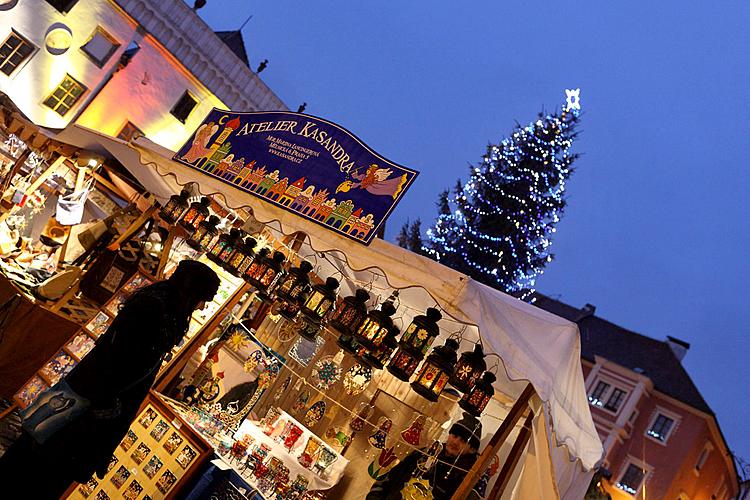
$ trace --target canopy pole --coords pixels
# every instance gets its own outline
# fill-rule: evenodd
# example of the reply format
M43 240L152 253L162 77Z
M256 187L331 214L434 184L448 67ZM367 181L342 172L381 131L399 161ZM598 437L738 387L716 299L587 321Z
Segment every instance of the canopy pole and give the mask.
M525 448L528 443L531 436L531 432L534 415L532 410L527 417L507 458L502 468L499 472L496 481L490 494L487 498L495 500L499 500L501 496L504 492Z
M451 499L452 500L461 500L466 498L494 456L508 437L518 421L524 413L531 398L535 391L530 383L528 383L493 436L488 444L475 463L466 475Z

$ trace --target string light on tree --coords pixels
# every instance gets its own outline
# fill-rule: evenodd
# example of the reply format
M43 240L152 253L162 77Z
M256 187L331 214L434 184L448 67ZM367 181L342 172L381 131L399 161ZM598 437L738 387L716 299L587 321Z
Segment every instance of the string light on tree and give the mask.
M579 155L569 151L577 134L580 106L580 89L567 89L564 110L554 113L540 113L537 119L525 126L518 125L507 138L498 144L489 144L480 164L471 168L469 179L464 183L458 181L452 192L444 191L438 201L438 217L427 233L428 239L422 249L428 256L477 280L508 293L515 293L524 298L531 295L537 278L552 259L551 242L565 207L565 183L573 172L572 165Z

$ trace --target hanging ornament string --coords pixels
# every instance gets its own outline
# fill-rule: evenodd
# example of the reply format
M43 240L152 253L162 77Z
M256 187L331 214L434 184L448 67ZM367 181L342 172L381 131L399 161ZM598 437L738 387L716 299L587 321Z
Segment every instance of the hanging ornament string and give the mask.
M266 352L268 356L276 359L280 364L291 372L304 386L309 388L314 391L323 398L329 401L343 410L351 417L357 417L356 413L329 396L324 392L318 389L315 385L308 383L306 379L262 343L251 330L246 327L242 322L237 323L243 328L248 336L258 344ZM440 460L436 460L438 461L465 473L469 472L468 470L458 467L455 461L452 463ZM423 455L428 455L425 451L407 443L399 443ZM365 424L376 430L379 428L378 424L366 419L361 419ZM239 320L230 312L230 314L235 321Z

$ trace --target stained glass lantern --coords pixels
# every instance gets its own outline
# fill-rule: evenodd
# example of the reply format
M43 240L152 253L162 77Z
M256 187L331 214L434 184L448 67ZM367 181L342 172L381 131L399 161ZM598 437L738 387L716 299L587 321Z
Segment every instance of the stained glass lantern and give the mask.
M175 224L189 208L188 200L190 195L189 189L185 188L178 194L172 195L165 205L160 209L160 216L163 221L170 225Z
M257 279L257 277L262 276L262 272L266 269L263 263L267 259L270 252L270 247L262 247L256 254L251 264L250 264L242 275L245 281L252 284L251 279Z
M339 286L339 281L333 277L329 277L324 284L318 284L313 287L307 299L302 306L301 313L308 319L314 322L320 322L334 306L336 299L336 291Z
M352 335L341 335L337 341L337 345L343 349L347 352L356 356L360 350L361 345L357 341Z
M254 249L258 242L252 237L246 237L242 243L237 246L230 257L227 265L229 271L236 276L242 276L247 269L251 264L255 256Z
M297 322L299 323L299 328L297 333L304 338L313 341L315 340L323 325L318 321L314 321L309 317L305 315L299 315Z
M206 248L200 244L203 241L212 241L217 236L219 232L216 226L217 226L220 220L217 216L211 215L200 223L196 231L189 235L187 240L188 245L197 250L202 250Z
M485 372L480 379L476 382L471 390L463 395L459 402L460 407L478 418L494 395L494 389L492 385L496 378L494 374L490 372Z
M404 348L412 351L416 354L426 355L435 338L439 335L439 327L437 323L442 317L440 311L434 308L428 308L424 315L419 315L414 318L405 331L399 343Z
M236 228L232 228L229 233L222 233L214 244L209 249L206 255L211 261L219 265L223 264L221 257L224 253L224 250L228 247L232 250L236 244L237 239L241 236L240 230Z
M414 353L410 350L406 349L400 345L395 354L388 364L388 371L397 378L403 381L408 381L419 365L419 364L423 357Z
M297 316L302 305L307 299L309 296L309 289L307 290L303 290L298 294L298 300L282 301L278 309L278 313L283 317L293 322Z
M201 222L209 216L208 206L210 205L210 199L207 197L202 197L199 201L193 202L185 213L183 217L179 220L179 224L189 233L195 232Z
M235 252L243 243L243 239L246 235L243 231L233 228L230 232L230 238L218 256L219 263L225 270L230 270L229 263L231 257Z
M365 319L357 330L354 335L358 342L362 344L369 349L374 349L378 347L385 338L393 324L392 315L397 311L393 303L397 295L396 291L391 297L382 304L379 310L373 310L368 313Z
M378 347L372 350L367 350L361 358L365 362L374 368L379 369L383 369L398 345L396 338L400 333L399 327L393 326L389 333Z
M301 302L301 297L310 286L310 281L309 274L313 267L308 261L303 260L298 267L291 269L280 282L277 291L277 298L289 302L293 302L297 303Z
M423 363L415 380L411 384L413 390L429 401L437 401L439 396L442 392L454 370L457 358L458 341L452 338L448 338L444 345L435 348Z
M470 391L486 369L486 364L483 351L481 344L477 343L472 351L467 351L461 354L457 363L453 374L449 380L451 385L462 393L466 393Z
M356 290L355 295L344 298L330 314L328 326L339 333L342 336L352 336L367 316L367 309L366 304L370 297L367 291L361 288Z
M264 254L258 256L248 268L244 275L245 279L258 290L258 296L263 302L270 303L272 300L271 295L283 273L283 269L282 265L285 259L285 255L281 252L276 251L270 259L268 256L268 251L263 252L264 249L259 253Z

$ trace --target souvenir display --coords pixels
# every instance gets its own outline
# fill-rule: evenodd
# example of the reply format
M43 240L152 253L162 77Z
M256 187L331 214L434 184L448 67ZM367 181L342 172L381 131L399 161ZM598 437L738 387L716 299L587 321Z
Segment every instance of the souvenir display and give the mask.
M86 499L95 491L99 484L96 478L93 477L85 483L79 486L78 490Z
M226 264L226 268L234 275L239 277L243 275L252 262L255 257L255 252L254 250L258 242L252 237L247 237L240 243L236 247L234 251L230 256Z
M67 351L80 360L94 347L95 341L90 336L85 333L80 333L64 347Z
M318 337L314 340L309 340L300 336L289 351L289 356L298 363L303 366L307 366L317 353L320 348L326 341L321 337Z
M136 500L143 490L143 488L137 480L133 479L130 483L125 491L123 491L123 498L126 500Z
M341 377L342 370L340 366L336 361L335 356L329 355L330 356L325 356L316 362L311 378L316 387L324 391L331 389Z
M103 490L99 490L96 496L96 500L110 500L110 496Z
M168 440L164 442L163 447L168 453L172 454L176 451L183 441L183 438L176 432L172 432Z
M316 459L322 444L317 438L311 436L308 440L306 444L303 452L299 457L298 461L302 466L306 468L310 468Z
M421 438L421 434L424 428L424 416L420 415L419 417L412 422L408 428L401 432L401 436L404 441L409 444L416 447L418 446Z
M264 362L265 357L260 349L257 349L250 354L246 359L243 365L243 370L248 373L252 373L255 369L259 365Z
M184 469L186 469L197 455L196 451L191 448L191 447L186 445L179 454L176 458L176 462Z
M121 442L120 446L124 451L128 451L137 440L137 436L132 430L128 430L126 435Z
M169 429L169 425L164 420L160 420L156 426L153 429L150 434L156 441L160 441L164 436Z
M365 402L359 402L356 407L355 416L350 422L350 426L353 431L360 432L365 430L366 422L372 415L375 408L371 405Z
M306 408L307 402L310 397L310 392L302 392L298 397L295 403L291 408L291 413L299 413Z
M399 346L396 352L393 356L388 364L387 369L391 373L397 378L403 381L408 381L419 365L422 357L403 347Z
M158 457L154 455L150 459L147 463L142 470L149 478L153 478L159 471L162 467L163 463Z
M75 366L76 362L72 357L63 351L60 351L57 355L42 368L39 373L42 377L48 381L50 385L54 385Z
M131 459L137 464L141 464L151 451L151 450L145 443L141 443L131 455Z
M111 323L112 320L110 316L100 311L94 317L86 326L86 329L92 333L95 338L98 338L101 334L105 332Z
M113 475L112 475L110 480L118 489L122 487L130 476L131 474L129 470L125 466L121 465Z
M217 237L219 232L217 226L221 220L213 214L200 223L195 231L189 235L186 241L192 248L199 251L203 250L207 250L207 246Z
M365 290L360 288L356 290L355 295L344 298L329 315L328 326L339 333L343 337L351 337L364 320L367 315L367 309L366 304L370 297L369 293Z
M320 421L325 413L326 409L326 403L323 401L317 401L309 408L305 415L302 423L308 427L312 427Z
M310 286L310 279L309 274L313 267L309 262L303 260L298 267L291 269L279 284L277 291L277 298L284 301L285 305L280 312L285 318L290 319L294 318L302 303Z
M292 421L287 421L283 430L281 434L278 439L289 451L293 448L297 441L303 433L302 429Z
M442 317L440 311L434 308L428 308L424 315L415 316L404 332L399 344L412 352L421 353L422 356L426 355L430 347L439 334L439 327L437 323Z
M139 419L139 423L145 428L148 428L154 421L158 415L153 409L147 408L144 412Z
M390 432L392 428L393 422L389 418L385 417L380 417L377 430L369 436L368 441L372 446L381 450L385 448L386 441L387 437Z
M257 289L259 298L263 301L268 303L272 302L271 297L278 282L283 274L282 264L285 259L285 255L281 252L276 251L271 258L268 257L270 250L265 246L258 254L244 274L243 278Z
M167 494L172 487L176 481L176 477L170 470L166 470L159 479L156 484L157 488L164 494Z
M34 376L29 380L15 396L24 408L25 407L32 403L40 393L49 387L40 377Z
M357 358L361 361L376 369L383 369L393 353L398 344L396 338L400 332L397 326L393 325L378 347L368 349L363 346L357 352Z
M368 472L371 477L376 480L381 480L385 475L388 468L396 462L397 458L393 447L389 447L382 449L377 459L372 461L368 467Z

